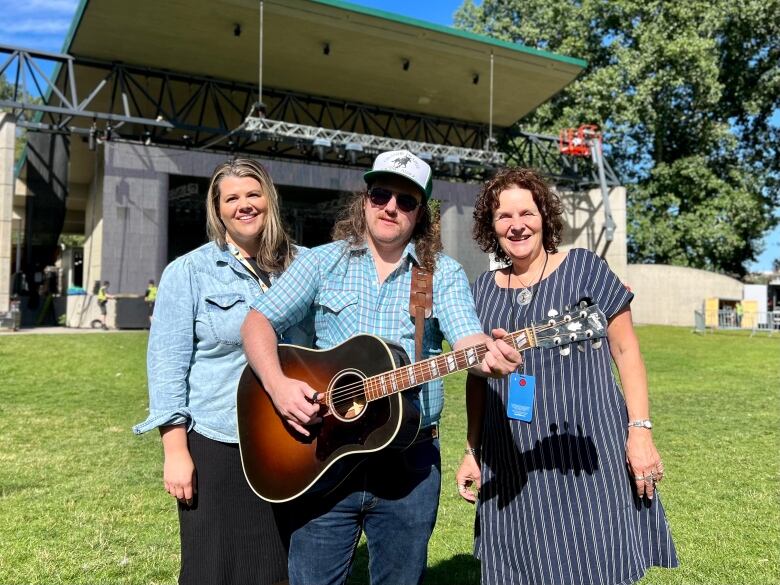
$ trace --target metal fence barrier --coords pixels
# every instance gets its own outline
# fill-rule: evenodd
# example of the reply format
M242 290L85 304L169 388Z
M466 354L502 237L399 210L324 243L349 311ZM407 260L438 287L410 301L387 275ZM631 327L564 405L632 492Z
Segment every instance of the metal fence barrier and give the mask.
M741 315L732 309L721 309L716 312L694 311L694 332L703 333L708 329L713 330L746 330L751 331L751 335L762 332L772 335L776 332L780 332L780 310L768 311L745 311Z

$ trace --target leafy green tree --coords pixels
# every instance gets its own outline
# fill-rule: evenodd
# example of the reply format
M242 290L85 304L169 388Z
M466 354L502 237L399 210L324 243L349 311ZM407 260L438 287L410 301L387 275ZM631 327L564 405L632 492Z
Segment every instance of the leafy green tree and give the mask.
M595 122L604 130L607 156L628 187L630 260L693 266L744 275L746 264L759 255L762 236L778 222L772 212L780 201L778 178L780 174L780 130L771 120L780 108L780 0L725 0L674 2L660 0L485 0L478 6L466 0L456 15L456 25L481 34L587 60L590 65L574 83L520 122L526 129L556 134L560 128Z

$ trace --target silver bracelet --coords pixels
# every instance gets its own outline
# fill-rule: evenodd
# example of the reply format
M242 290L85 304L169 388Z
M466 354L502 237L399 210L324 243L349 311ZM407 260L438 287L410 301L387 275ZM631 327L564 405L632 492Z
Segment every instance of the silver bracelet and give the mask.
M635 427L649 429L653 428L652 422L648 419L643 419L639 420L634 420L629 422L627 426L629 428Z
M464 450L464 454L469 455L469 454L475 457L478 457L480 453L480 448L466 447Z

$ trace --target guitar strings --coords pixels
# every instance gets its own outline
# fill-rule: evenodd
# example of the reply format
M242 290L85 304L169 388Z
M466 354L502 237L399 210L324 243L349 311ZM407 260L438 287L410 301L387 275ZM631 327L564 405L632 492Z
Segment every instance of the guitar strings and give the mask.
M332 395L331 404L336 405L346 404L358 397L365 396L367 384L373 380L375 384L377 379L390 373L391 372L385 372L323 393L326 395ZM443 357L442 355L396 369L396 371L404 369L411 366L414 370L418 368L422 369L425 364L439 359ZM480 359L488 352L485 344L459 350L454 353L464 352L469 349L475 349ZM568 321L563 320L550 324L546 324L535 329L534 332L541 332L555 328ZM502 338L506 341L508 338L514 345L514 340L525 331L519 331ZM518 351L524 351L531 348L530 346ZM444 377L441 375L431 379L435 379ZM379 398L386 396L386 394L382 394ZM451 372L446 372L444 375L451 373L458 370Z
M373 380L373 384L378 384L378 379L391 373L385 372L380 374L324 392L323 395L331 397L330 404L334 406L346 404L359 397L365 397L368 384ZM395 369L398 371L411 367L413 372L418 371L422 375L422 368L429 363L440 359L445 356L438 356ZM533 329L534 333L538 333L553 329L568 321L562 319L553 323L548 323ZM470 349L475 349L479 360L487 353L487 348L484 344L463 349L452 353L463 353ZM504 342L508 340L514 345L515 339L526 331L522 330L503 337ZM522 350L517 348L520 352L530 349L530 345ZM443 377L443 375L433 377L431 380ZM444 374L454 373L455 370ZM383 394L377 398L387 396Z

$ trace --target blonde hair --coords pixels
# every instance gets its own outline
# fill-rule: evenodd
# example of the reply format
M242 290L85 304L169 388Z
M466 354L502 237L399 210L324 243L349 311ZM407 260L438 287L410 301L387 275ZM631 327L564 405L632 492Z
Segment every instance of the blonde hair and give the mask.
M259 248L256 259L260 268L269 272L281 272L291 263L295 255L295 249L289 236L284 228L280 214L278 193L268 173L260 163L251 159L238 158L221 164L216 167L212 175L206 200L207 236L223 250L227 246L226 229L220 217L219 210L221 181L227 177L251 178L258 181L267 203L267 214L263 228L259 236Z

